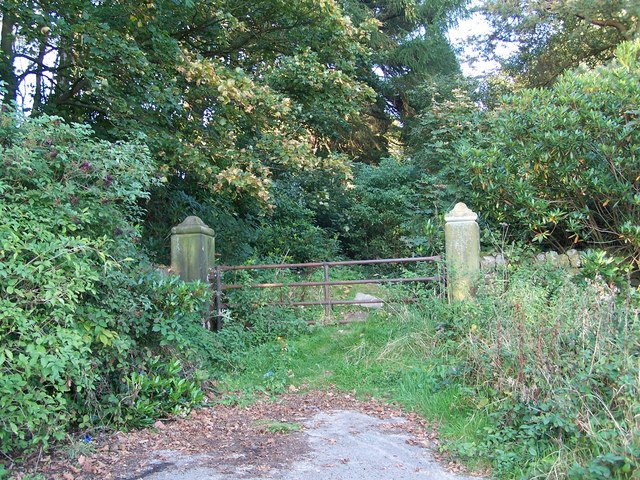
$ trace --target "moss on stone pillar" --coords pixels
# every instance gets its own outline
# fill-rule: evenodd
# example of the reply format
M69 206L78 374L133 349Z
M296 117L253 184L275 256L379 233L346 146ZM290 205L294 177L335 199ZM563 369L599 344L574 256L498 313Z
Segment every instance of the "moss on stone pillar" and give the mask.
M451 212L445 215L445 235L448 294L450 301L459 301L473 298L477 281L480 274L480 233L477 221L477 214L472 211L463 203L458 203Z
M209 270L214 266L215 242L215 235L213 229L209 228L201 219L195 216L189 216L180 224L172 229L171 242L171 267L173 271L179 274L182 280L187 281L200 280L206 282Z

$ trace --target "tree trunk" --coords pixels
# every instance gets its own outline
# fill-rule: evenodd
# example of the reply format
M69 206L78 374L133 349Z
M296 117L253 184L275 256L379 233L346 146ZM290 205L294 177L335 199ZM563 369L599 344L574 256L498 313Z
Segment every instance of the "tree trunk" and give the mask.
M36 69L36 73L35 90L33 104L33 112L36 113L41 111L43 100L43 72L44 60L46 49L46 36L41 39L37 61Z
M2 104L8 104L17 99L18 81L14 68L14 43L15 39L13 31L15 20L12 14L2 10L2 27L0 31L0 80L4 82L4 87L6 92L2 99Z

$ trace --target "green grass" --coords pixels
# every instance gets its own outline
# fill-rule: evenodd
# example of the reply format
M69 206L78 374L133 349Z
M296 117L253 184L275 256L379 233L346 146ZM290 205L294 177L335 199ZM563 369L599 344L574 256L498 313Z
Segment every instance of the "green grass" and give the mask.
M260 421L255 424L261 427L268 432L273 433L279 433L283 434L302 430L302 425L296 422L291 423L274 421Z
M435 348L435 316L424 310L388 306L380 311L372 312L366 322L343 325L313 327L310 333L286 340L274 338L273 342L252 349L246 352L241 363L235 371L225 375L221 382L226 393L225 399L249 403L253 398L285 392L290 384L299 389L311 390L331 387L356 393L359 397L371 396L391 402L397 402L408 410L417 412L426 419L439 423L441 436L451 442L464 444L476 441L477 435L487 423L487 418L461 386L447 378L456 363L440 348ZM475 460L470 467L485 467Z
M607 284L582 281L550 266L535 266L516 270L480 286L477 301L450 305L439 298L424 296L419 305L409 307L388 305L379 311L371 312L366 322L341 325L312 326L305 334L282 327L268 330L259 337L267 343L237 352L231 369L221 377L225 402L244 402L285 392L293 385L297 390L335 388L400 404L439 425L441 447L473 468L484 468L490 464L495 478L637 479L640 468L640 385L637 360L640 349L640 320L636 304L622 296L616 296ZM263 324L255 323L250 332L256 332L259 325L287 325L287 312L273 310L262 314Z

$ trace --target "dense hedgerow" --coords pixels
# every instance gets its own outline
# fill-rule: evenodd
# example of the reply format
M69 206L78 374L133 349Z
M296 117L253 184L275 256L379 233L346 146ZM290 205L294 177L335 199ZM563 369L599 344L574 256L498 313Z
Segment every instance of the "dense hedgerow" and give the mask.
M196 380L185 378L188 355L186 338L200 338L207 333L199 326L203 304L202 287L182 284L154 273L137 246L140 204L155 181L148 150L139 142L116 143L94 140L90 128L47 116L24 119L7 109L0 113L0 309L0 451L7 457L48 446L72 428L88 429L105 424L136 425L148 423L151 418L187 410L202 398Z
M524 237L562 247L574 244L594 246L615 251L638 263L640 259L640 135L639 123L640 85L640 40L621 43L616 52L616 58L601 67L566 72L550 89L523 89L507 98L499 108L486 114L477 127L478 135L465 138L459 150L475 197L473 202L488 219L509 224Z

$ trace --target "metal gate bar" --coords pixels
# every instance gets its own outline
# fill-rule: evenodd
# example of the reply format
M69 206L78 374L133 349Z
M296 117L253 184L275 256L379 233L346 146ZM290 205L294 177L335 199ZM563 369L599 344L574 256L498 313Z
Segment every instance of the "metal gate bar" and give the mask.
M317 301L284 302L269 303L266 305L275 306L319 306L328 304L331 305L350 305L373 304L388 303L388 301L381 299L374 300L330 300L328 303L323 300ZM402 299L394 299L393 302L406 303L413 303L418 300L414 298L404 298ZM224 303L223 302L222 307L227 307L231 305Z
M388 259L355 260L343 261L317 262L286 264L263 264L253 265L231 266L220 266L216 267L223 271L262 269L276 269L299 268L314 268L327 266L366 265L390 263L405 263L428 262L433 262L441 260L441 256L430 256L428 257L412 257Z
M248 285L236 284L225 284L221 286L222 290L228 290L246 288L268 288L291 287L326 286L350 285L363 284L390 283L426 282L431 281L438 281L442 278L439 276L432 276L430 277L393 278L368 279L356 280L328 281L316 281L302 282L280 283L264 283Z
M332 305L348 305L385 303L385 300L331 300L330 286L387 283L430 282L444 282L444 276L417 277L411 278L387 278L330 281L329 276L329 268L333 266L368 265L428 262L436 262L440 260L440 256L430 256L428 257L415 257L384 259L358 260L323 262L295 263L289 264L268 264L233 266L217 266L212 270L215 278L215 290L216 327L218 331L222 326L222 309L230 305L221 302L223 291L245 288L277 288L323 286L323 300L317 301L281 302L272 305L304 306L325 305L325 316L330 317ZM323 281L280 283L260 283L251 285L231 284L222 284L222 273L228 271L275 269L304 269L307 268L323 268ZM417 299L401 299L400 302L413 302Z

